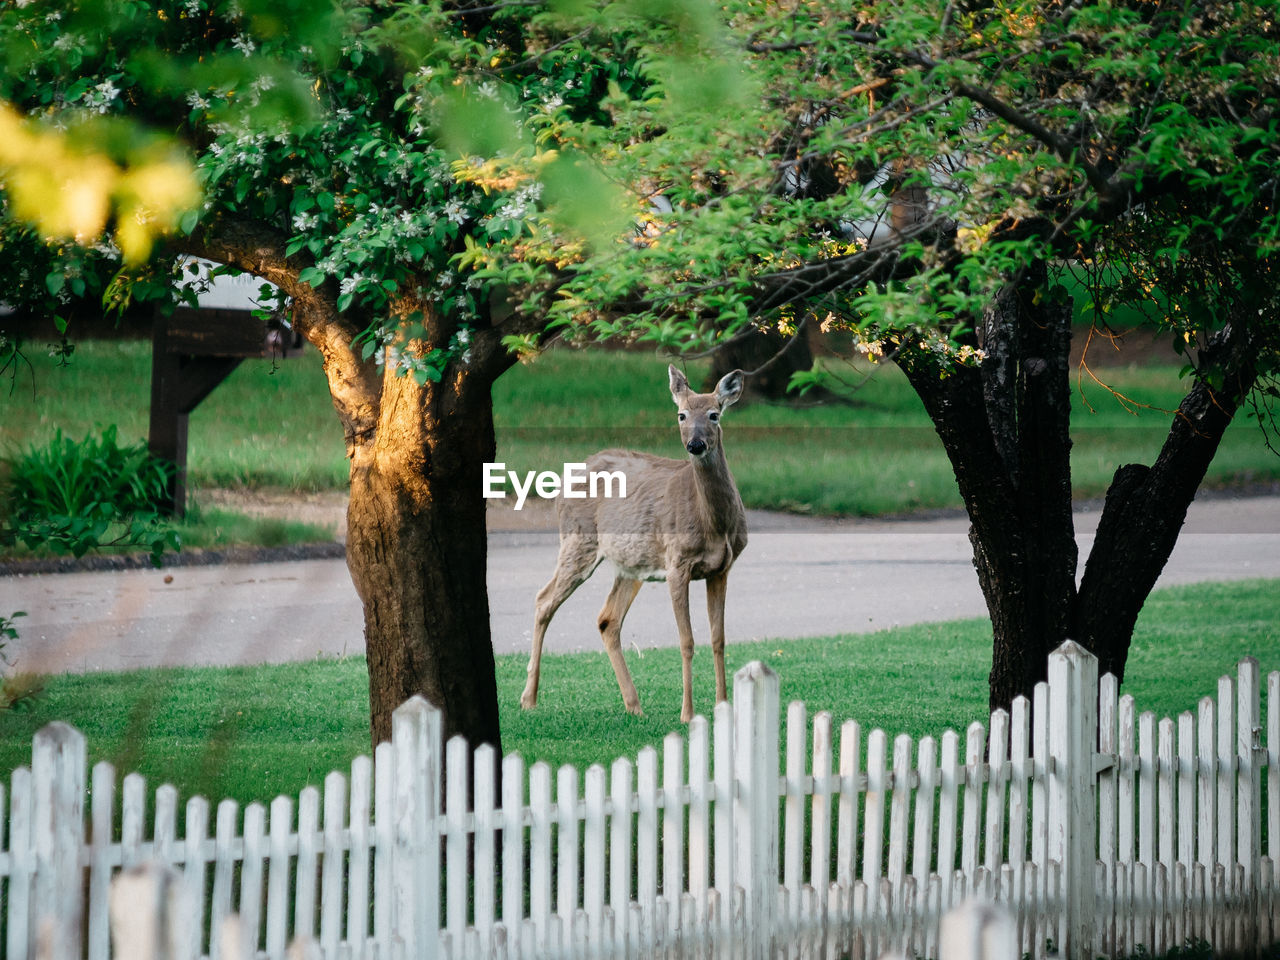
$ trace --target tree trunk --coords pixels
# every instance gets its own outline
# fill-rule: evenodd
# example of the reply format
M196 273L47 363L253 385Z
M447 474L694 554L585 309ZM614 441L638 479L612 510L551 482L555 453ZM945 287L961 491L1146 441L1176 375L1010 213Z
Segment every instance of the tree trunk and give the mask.
M337 311L334 283L316 289L297 280L306 258L284 256L286 238L256 223L224 222L213 233L185 238L182 251L236 266L282 287L293 299L295 327L320 351L334 407L343 428L350 466L347 563L365 612L372 743L390 739L391 711L417 693L442 711L444 736L462 735L473 745L489 743L500 749L497 696L487 594L487 534L482 483L483 463L495 459L491 388L494 380L515 361L502 344L504 332L528 332L522 327L485 322L473 332L468 353L449 362L439 383L424 384L363 358L352 342L369 318ZM396 314L421 319L426 341L396 344L404 351L445 348L457 332L457 324L438 315L429 304L407 301L395 305ZM536 317L527 320L528 331L538 332L543 326Z
M1257 380L1255 340L1249 333L1248 315L1240 316L1245 307L1237 307L1236 314L1210 341L1198 360L1216 371L1216 387L1206 380L1197 380L1180 405L1160 453L1152 466L1130 464L1118 468L1108 491L1093 548L1082 576L1072 631L1076 639L1098 656L1100 672L1110 672L1123 679L1128 650L1138 614L1170 556L1190 505L1228 425Z
M1078 592L1074 583L1078 559L1071 512L1068 354L1071 308L1063 292L1049 290L1042 264L1002 291L979 323L979 344L987 355L979 367L959 366L942 376L925 351L902 351L898 360L925 406L948 453L971 523L974 562L992 622L993 640L990 705L1006 708L1016 695L1032 695L1035 684L1046 677L1048 653L1066 639L1075 639L1100 658L1100 668L1121 678L1137 616L1172 551L1189 506L1228 424L1256 381L1255 344L1245 319L1258 307L1243 290L1234 309L1236 319L1213 336L1198 361L1215 375L1196 382L1182 402L1162 451L1153 465L1127 464L1116 471Z
M1043 264L1029 271L1022 282L1003 291L981 320L981 344L988 356L978 368L961 365L942 378L934 365L915 351L900 353L899 362L926 407L951 461L970 519L974 562L992 622L993 650L990 689L991 706L1006 706L1018 694L1030 695L1036 683L1045 678L1048 653L1067 638L1075 592L1076 548L1071 510L1069 400L1067 369L1071 310L1065 296L1045 295L1045 273Z
M494 459L495 446L490 385L480 374L460 369L448 372L443 382L420 385L411 377L388 372L383 378L381 410L376 437L352 457L347 549L349 567L364 608L373 742L389 739L392 710L417 693L443 711L445 738L460 733L472 744L501 745L487 591L487 540L481 464Z

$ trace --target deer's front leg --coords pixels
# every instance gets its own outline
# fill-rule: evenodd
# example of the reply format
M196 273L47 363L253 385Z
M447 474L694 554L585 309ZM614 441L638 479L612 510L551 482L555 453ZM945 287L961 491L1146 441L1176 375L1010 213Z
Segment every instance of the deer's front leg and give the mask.
M681 718L682 722L689 722L693 717L692 682L692 659L694 648L694 640L691 625L689 609L689 571L684 569L668 570L668 584L681 647L683 692Z
M716 690L716 703L727 700L727 691L724 652L725 646L724 615L727 586L727 572L707 578L707 604L711 635L711 643L714 661Z

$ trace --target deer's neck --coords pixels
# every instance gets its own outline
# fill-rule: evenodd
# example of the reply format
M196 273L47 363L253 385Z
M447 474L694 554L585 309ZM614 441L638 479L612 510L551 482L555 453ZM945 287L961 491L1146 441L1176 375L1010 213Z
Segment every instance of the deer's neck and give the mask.
M718 533L730 532L740 526L744 519L743 508L737 488L729 469L722 449L717 449L712 456L692 462L694 481L700 517L708 528Z

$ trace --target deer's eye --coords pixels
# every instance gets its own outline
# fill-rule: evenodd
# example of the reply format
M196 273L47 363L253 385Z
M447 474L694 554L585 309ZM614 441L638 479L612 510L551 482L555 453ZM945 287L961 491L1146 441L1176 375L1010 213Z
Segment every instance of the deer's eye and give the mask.
M708 419L713 422L718 421L719 417L719 413L713 411L708 414Z
M686 412L680 411L678 414L678 420L683 423L686 419Z

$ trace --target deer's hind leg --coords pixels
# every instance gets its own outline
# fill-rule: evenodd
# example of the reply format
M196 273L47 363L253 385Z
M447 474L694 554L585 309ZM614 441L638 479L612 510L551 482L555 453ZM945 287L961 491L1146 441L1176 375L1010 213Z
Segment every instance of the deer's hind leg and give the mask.
M720 573L706 578L706 593L715 673L716 703L727 700L726 676L724 655L725 645L724 617L727 583L727 573Z
M527 682L520 699L521 706L527 710L536 706L540 674L540 664L546 631L555 613L568 598L591 574L600 561L595 537L572 536L562 538L558 555L556 571L552 578L538 593L535 602L535 622L531 655L527 670Z
M615 578L612 588L598 617L598 624L605 649L613 667L627 712L637 715L642 713L637 692L622 654L620 638L622 623L641 585L641 581L619 574Z

